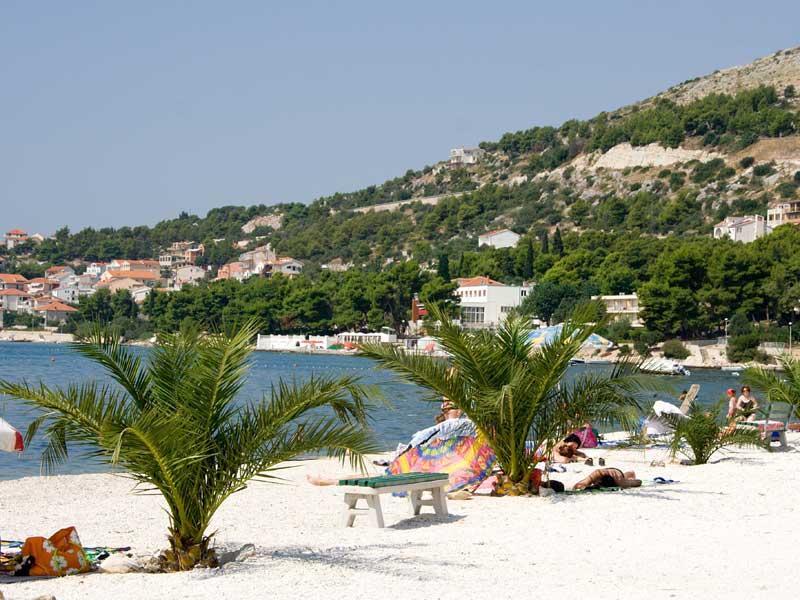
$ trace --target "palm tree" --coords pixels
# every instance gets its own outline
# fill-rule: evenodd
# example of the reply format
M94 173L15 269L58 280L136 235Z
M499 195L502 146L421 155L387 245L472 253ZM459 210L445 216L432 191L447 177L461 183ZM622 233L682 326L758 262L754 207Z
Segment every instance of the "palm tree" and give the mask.
M252 339L259 329L252 321L229 334L204 335L188 330L160 337L147 359L121 345L118 336L97 331L90 341L72 345L79 353L101 365L117 384L103 386L91 381L62 388L0 381L0 393L10 395L41 411L28 430L29 439L41 428L47 441L42 456L42 469L48 471L67 458L70 444L80 444L89 456L122 469L138 482L139 489L159 491L165 500L169 517L168 548L162 555L161 565L164 570L187 570L198 564L213 565L217 563L208 528L213 515L229 496L244 489L251 479L270 480L277 464L303 454L321 451L362 466L362 456L377 449L365 427L368 407L367 390L351 377L337 379L313 378L301 384L280 383L272 388L267 401L250 404L236 403L247 372Z
M536 349L529 340L530 328L528 320L515 317L507 319L497 332L481 331L471 333L452 323L433 308L433 316L440 324L434 336L451 357L449 361L406 353L399 349L372 344L361 347L361 353L407 379L428 389L433 397L446 397L470 419L493 450L506 476L512 484L511 493L527 493L530 475L537 460L532 449L542 448L547 454L561 437L588 421L595 423L615 422L632 430L639 411L635 396L641 382L627 362L617 366L611 374L585 373L568 380L564 377L570 362L597 327L587 323L588 308L577 309L556 338Z
M785 403L793 407L796 415L800 410L800 361L788 354L784 354L778 357L778 361L783 370L779 375L776 371L764 369L763 367L751 367L746 369L743 374L743 381L751 386L761 390L765 393L768 400L773 403Z
M719 423L717 417L722 409L724 400L710 409L693 404L687 416L668 414L661 415L672 430L673 434L670 444L670 452L673 458L680 452L692 460L695 465L706 464L713 454L727 447L736 446L756 446L761 445L761 437L758 430L749 428L745 429L734 426L724 426Z

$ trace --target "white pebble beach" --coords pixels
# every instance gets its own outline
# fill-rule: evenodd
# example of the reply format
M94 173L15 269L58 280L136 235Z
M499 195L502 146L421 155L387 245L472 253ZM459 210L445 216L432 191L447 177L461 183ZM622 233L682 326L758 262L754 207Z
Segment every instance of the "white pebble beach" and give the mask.
M251 542L257 549L252 557L219 568L172 574L91 574L54 579L0 578L0 589L7 600L25 600L52 593L58 600L313 598L504 598L509 596L571 598L761 598L777 591L790 598L796 579L800 477L800 435L789 434L789 451L734 450L716 455L708 465L689 467L667 461L665 466L650 466L651 461L665 459L664 449L632 450L588 449L595 460L603 456L609 465L634 470L647 483L643 489L541 497L478 497L468 500L448 500L450 517L442 521L431 515L410 518L406 499L382 495L386 529L374 529L367 518L359 517L352 529L341 526L342 490L336 487L315 487L304 481L307 474L340 475L348 471L335 462L321 459L293 463L296 468L283 471L285 484L254 483L225 503L213 522L217 545L230 550ZM119 476L94 474L27 478L0 482L0 535L7 540L50 534L63 527L74 524L85 546L131 546L135 555L151 555L165 546L167 519L159 496L132 495L132 481ZM552 478L571 484L595 468L576 463ZM651 484L658 475L678 482L666 485Z

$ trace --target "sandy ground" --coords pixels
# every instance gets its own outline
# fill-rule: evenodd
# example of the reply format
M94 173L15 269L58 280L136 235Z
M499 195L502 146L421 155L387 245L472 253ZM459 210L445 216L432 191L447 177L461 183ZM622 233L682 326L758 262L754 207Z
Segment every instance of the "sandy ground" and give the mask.
M795 449L800 440L794 433L789 452L735 451L716 457L713 465L687 467L668 463L666 467L649 467L650 460L663 458L663 450L589 450L594 457L604 456L611 466L632 468L647 481L658 475L680 481L675 484L615 492L537 498L478 498L449 502L451 516L443 522L432 516L409 518L407 500L382 496L387 528L374 530L362 516L351 530L340 527L341 489L314 487L304 482L306 473L342 474L338 464L322 460L304 462L286 472L291 481L283 485L255 484L226 503L214 522L218 545L233 548L252 541L258 549L252 558L217 569L178 574L93 574L46 580L0 578L0 588L7 599L29 599L52 593L59 599L113 599L384 598L415 597L423 598L506 597L510 595L581 598L761 598L778 591L793 597L797 556L800 455ZM9 540L49 534L66 525L75 525L85 545L130 545L137 554L149 554L164 546L166 522L159 497L132 495L130 480L109 475L82 475L0 481L0 533ZM591 467L570 464L571 472L557 477L568 483L582 477Z

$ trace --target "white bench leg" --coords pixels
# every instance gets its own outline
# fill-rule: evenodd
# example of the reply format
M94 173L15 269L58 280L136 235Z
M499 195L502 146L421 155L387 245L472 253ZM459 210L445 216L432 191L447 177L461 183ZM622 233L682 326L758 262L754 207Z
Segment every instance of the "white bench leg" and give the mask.
M787 444L786 433L785 431L780 431L779 434L779 440L781 449L785 449L787 448Z
M371 511L371 517L376 528L384 528L384 522L381 504L379 495L370 495L365 497Z
M408 493L411 508L411 512L412 516L416 516L420 514L421 509L422 505L421 500L421 491L413 490Z
M355 511L358 500L362 497L356 494L346 493L345 492L344 499L345 506L343 515L344 517L343 521L345 527L352 527L356 516L356 511Z
M433 500L433 505L435 513L438 517L444 517L448 516L447 502L443 487L440 487L432 490Z

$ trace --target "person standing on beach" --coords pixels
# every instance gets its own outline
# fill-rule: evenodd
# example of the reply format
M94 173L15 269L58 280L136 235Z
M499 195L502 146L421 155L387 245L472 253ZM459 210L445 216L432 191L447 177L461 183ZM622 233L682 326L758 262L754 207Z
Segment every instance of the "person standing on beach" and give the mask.
M737 398L735 389L729 388L726 392L726 397L728 401L728 405L727 418L730 421L734 419L736 415L737 411Z

